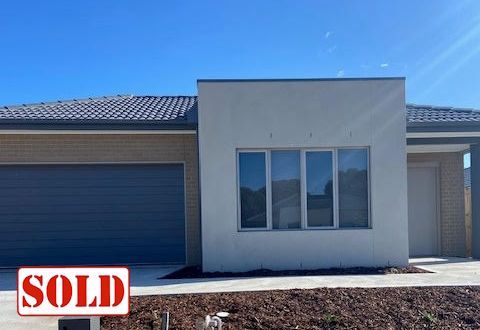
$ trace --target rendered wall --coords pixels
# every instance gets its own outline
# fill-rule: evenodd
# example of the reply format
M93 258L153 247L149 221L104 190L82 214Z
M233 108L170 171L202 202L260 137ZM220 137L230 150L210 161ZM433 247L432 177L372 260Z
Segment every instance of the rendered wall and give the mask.
M285 269L363 266L404 265L408 263L407 183L405 140L405 100L403 79L332 79L328 80L252 81L199 81L199 141L203 269L207 271L242 271L262 268ZM238 231L237 211L236 150L240 148L274 148L341 147L346 146L370 146L371 210L371 229L304 230L276 231Z

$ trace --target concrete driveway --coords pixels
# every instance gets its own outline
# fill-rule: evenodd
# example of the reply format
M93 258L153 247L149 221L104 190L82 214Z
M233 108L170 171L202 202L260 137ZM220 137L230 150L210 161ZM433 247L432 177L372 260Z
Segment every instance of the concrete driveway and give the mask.
M462 258L418 258L409 260L411 264L434 273L374 275L309 276L287 277L240 278L195 279L173 280L157 280L162 276L177 269L176 267L132 267L131 272L131 295L147 295L222 292L276 290L295 289L293 288L308 289L323 287L393 287L418 286L480 286L480 261ZM0 328L5 328L10 330L23 329L56 329L58 318L50 317L19 317L16 312L16 280L14 271L6 272L0 272Z

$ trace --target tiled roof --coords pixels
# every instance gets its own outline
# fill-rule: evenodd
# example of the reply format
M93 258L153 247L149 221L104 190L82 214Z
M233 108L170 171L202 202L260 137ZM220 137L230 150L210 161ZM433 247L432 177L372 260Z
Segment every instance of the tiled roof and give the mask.
M197 119L198 103L197 96L135 96L117 95L119 96L104 97L52 102L0 107L0 123L14 122L18 124L27 123L49 123L84 124L101 122L137 124L141 123L148 123L152 125L165 124L181 124L186 123L194 125ZM453 124L480 124L480 110L423 105L407 104L406 108L407 114L407 126Z
M432 124L439 123L437 124L458 123L480 123L480 110L448 107L443 107L424 105L407 104L407 124Z
M0 121L4 121L13 120L18 121L27 120L46 121L50 120L61 121L145 121L170 121L179 122L186 121L189 114L197 110L197 96L120 96L92 98L75 100L53 102L0 107Z

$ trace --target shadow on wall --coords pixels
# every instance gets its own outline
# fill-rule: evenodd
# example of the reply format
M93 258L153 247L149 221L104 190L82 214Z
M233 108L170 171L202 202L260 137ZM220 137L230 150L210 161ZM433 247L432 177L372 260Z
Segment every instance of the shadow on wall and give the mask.
M472 221L471 200L471 188L469 187L464 188L465 194L465 217L466 239L466 256L471 258L472 254Z

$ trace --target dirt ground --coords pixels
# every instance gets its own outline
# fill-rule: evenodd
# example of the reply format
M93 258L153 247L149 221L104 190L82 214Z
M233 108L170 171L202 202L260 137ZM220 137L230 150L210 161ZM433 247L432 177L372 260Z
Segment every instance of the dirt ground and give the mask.
M428 273L428 271L412 266L405 267L378 267L374 268L364 267L342 268L315 269L313 270L286 270L276 271L268 269L261 269L244 272L202 272L201 267L186 267L162 277L162 279L174 279L197 278L208 278L231 277L265 277L288 276L304 276L327 275L360 275L383 274L395 274L418 273Z
M362 329L366 328L387 329L480 329L480 287L425 287L423 288L348 288L301 290L208 294L133 297L131 301L131 314L127 317L116 317L102 318L102 329L160 329L160 324L157 320L164 310L170 312L170 329L198 329L198 322L208 314L212 315L220 311L226 311L231 314L225 320L223 329Z

